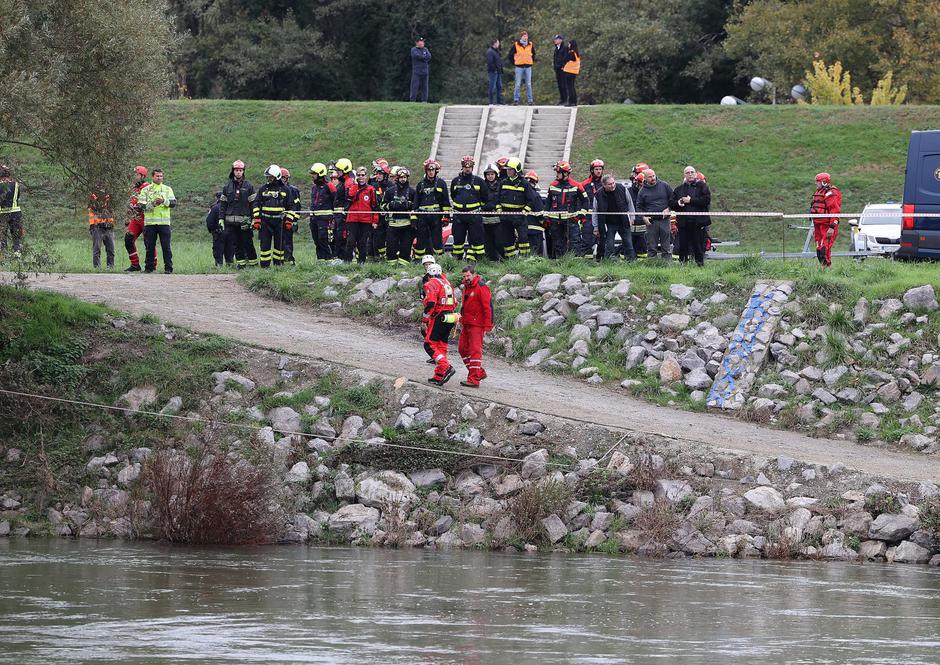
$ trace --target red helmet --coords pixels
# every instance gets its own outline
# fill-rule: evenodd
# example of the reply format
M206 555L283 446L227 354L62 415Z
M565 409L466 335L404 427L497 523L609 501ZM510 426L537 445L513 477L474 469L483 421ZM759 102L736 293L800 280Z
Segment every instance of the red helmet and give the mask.
M431 159L426 159L423 164L425 170L432 170L439 171L441 167L440 163L435 160Z
M634 179L637 183L642 184L643 184L645 180L645 176L642 171L634 175Z
M569 162L563 160L555 163L554 168L555 172L562 172L571 173L572 168Z
M816 182L821 183L825 185L831 185L831 177L829 173L825 172L819 172L815 177Z
M472 167L475 163L474 157L471 155L463 155L460 160L461 167L464 167L468 165Z
M141 166L139 165L135 167L134 171L138 174L145 177L148 176L148 170L145 166Z
M386 173L386 174L390 172L388 161L382 157L375 159L372 163L373 173L377 173L381 171Z
M539 181L539 176L535 170L530 170L524 173L524 178L537 184Z
M500 157L496 162L497 166L501 169L505 169L507 164L509 160L509 157Z
M281 174L282 178L289 178L290 174L289 170L285 167L281 167Z
M700 171L699 170L696 174L696 179L705 182L707 182L705 174Z
M603 160L599 159L594 159L590 164L590 168L592 169L596 167L599 167L604 168L605 164Z
M649 165L643 162L639 162L634 166L632 171L634 175L642 172L642 171L650 168Z
M246 167L245 163L241 160L236 160L232 165L232 169L240 169L244 170Z

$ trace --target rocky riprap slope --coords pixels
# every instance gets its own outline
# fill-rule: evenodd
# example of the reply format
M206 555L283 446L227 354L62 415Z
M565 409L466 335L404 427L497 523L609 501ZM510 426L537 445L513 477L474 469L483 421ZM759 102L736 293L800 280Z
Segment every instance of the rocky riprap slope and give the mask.
M237 460L274 465L280 481L278 499L285 516L280 538L285 543L351 543L374 546L623 552L655 556L810 558L940 564L940 492L932 483L899 483L863 476L840 465L817 466L784 457L762 460L560 419L359 372L343 376L341 367L247 349L245 373L217 372L197 410L182 415L228 421L238 427L221 428L223 444ZM61 489L43 524L25 524L17 488L3 488L0 533L50 532L67 537L149 537L149 502L141 482L154 451L146 448L111 449L106 433L96 433L83 443L88 456L82 485ZM142 385L121 398L120 404L177 413L178 400ZM168 444L183 449L198 442L193 428L184 426ZM7 449L5 463L17 463L18 450ZM368 410L354 408L363 399L371 404Z
M880 445L904 447L932 455L939 450L940 402L936 388L940 380L940 313L933 285L912 288L894 298L838 303L809 286L768 285L786 294L772 338L760 342L768 348L767 361L753 368L748 394L739 401L738 416L771 425ZM703 408L751 294L751 287L724 290L718 285L706 290L673 283L666 294L650 292L638 296L630 281L587 281L553 272L532 281L518 274L506 274L491 284L498 324L485 350L548 372L571 374L590 384L617 384L639 396L665 404L694 409ZM420 279L413 277L353 280L343 275L332 275L326 284L315 284L322 307L412 328L419 317L417 302Z

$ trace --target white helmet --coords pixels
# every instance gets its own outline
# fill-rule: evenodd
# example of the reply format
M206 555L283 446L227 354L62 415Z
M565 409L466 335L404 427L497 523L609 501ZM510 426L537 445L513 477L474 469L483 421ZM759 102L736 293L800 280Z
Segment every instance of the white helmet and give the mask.
M271 176L277 179L281 179L282 174L279 165L272 164L265 170L264 174L267 178L267 176Z
M426 266L427 264L436 262L434 256L427 254L422 257L421 263Z
M442 268L438 263L432 263L427 266L426 270L428 275L433 277L434 276L438 276L442 275Z

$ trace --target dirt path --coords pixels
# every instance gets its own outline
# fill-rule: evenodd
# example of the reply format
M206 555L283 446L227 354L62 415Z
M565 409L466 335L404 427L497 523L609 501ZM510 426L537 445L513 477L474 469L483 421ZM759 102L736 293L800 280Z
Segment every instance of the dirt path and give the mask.
M71 274L43 276L30 281L33 287L56 291L139 315L148 312L169 323L204 332L219 334L258 346L282 348L293 354L303 355L394 376L403 376L423 384L430 372L423 353L416 341L382 332L360 323L260 297L243 289L231 275L205 275ZM459 386L458 379L464 376L462 367L446 389L532 411L599 423L607 426L660 435L720 449L749 453L769 458L784 455L813 464L842 464L862 472L904 480L940 482L940 459L911 453L889 451L838 440L811 438L798 433L771 429L713 413L693 413L652 405L622 394L618 388L592 387L571 378L553 376L486 357L485 363L490 377L481 391Z

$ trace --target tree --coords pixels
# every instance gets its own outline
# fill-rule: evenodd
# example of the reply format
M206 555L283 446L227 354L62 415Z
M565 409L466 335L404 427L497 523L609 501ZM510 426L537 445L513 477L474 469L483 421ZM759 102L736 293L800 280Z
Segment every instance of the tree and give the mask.
M50 161L66 170L76 201L82 201L97 184L114 193L126 189L132 157L139 153L147 126L159 101L167 96L169 53L175 40L164 0L128 3L121 0L9 0L0 6L0 71L4 72L4 93L0 97L0 149L9 154L16 147L37 149Z
M842 69L842 64L838 61L827 67L824 61L813 61L813 72L805 72L805 79L810 92L811 102L815 104L842 105L863 104L863 97L858 87L853 87L850 73Z

